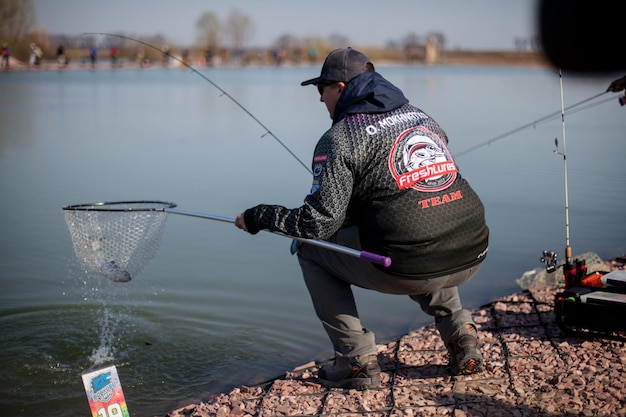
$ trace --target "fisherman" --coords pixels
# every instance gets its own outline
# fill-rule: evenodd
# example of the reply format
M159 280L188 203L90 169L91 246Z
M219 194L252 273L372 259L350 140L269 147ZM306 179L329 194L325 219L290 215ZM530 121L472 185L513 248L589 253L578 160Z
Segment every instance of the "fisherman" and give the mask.
M1 49L0 48L1 64L0 68L1 67L7 71L10 67L10 54L11 52L9 47L7 43L3 43Z
M90 59L92 67L93 68L95 68L97 64L98 54L98 49L96 46L92 46L90 50Z
M487 254L489 233L481 200L460 173L447 146L448 137L441 127L423 111L413 106L400 90L378 73L366 55L349 47L330 52L323 65L320 76L300 83L316 86L333 124L317 143L312 160L312 187L302 206L292 209L277 205L262 204L248 209L236 216L235 226L252 234L267 230L301 238L318 239L390 257L392 261L388 268L307 243L294 247L315 311L330 339L335 352L335 363L321 367L318 373L319 382L329 387L364 389L379 386L381 378L374 333L361 325L351 285L384 293L406 295L419 304L422 310L435 318L435 324L448 351L452 373L467 375L483 370L483 358L478 347L477 330L469 311L463 308L457 287L475 276Z
M29 59L28 64L30 68L34 67L36 62L37 52L37 45L33 42L32 42L29 47Z
M65 47L63 44L59 44L56 55L57 61L59 68L64 68L66 65Z

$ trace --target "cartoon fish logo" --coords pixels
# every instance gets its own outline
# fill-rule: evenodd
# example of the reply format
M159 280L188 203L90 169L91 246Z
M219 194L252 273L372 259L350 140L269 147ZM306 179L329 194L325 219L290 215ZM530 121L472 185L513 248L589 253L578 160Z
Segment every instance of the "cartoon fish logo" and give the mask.
M444 190L453 183L458 174L458 169L444 141L437 135L422 126L417 126L400 133L390 153L388 162L390 171L400 189L411 188L425 192L432 192Z

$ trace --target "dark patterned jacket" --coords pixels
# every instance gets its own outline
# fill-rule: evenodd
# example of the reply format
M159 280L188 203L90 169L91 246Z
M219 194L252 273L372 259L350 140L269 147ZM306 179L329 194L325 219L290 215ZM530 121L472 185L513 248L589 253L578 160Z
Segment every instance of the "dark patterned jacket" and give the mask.
M400 90L376 72L365 72L348 83L337 104L332 126L319 140L312 160L313 182L311 191L301 207L290 209L277 205L259 205L245 211L244 218L248 231L253 234L261 230L278 231L291 236L324 240L329 238L340 228L349 223L359 226L362 250L390 257L392 262L387 271L395 274L422 279L446 275L466 269L483 261L487 252L489 231L485 221L484 208L479 198L460 173L447 147L448 137L437 123L421 110L411 105Z

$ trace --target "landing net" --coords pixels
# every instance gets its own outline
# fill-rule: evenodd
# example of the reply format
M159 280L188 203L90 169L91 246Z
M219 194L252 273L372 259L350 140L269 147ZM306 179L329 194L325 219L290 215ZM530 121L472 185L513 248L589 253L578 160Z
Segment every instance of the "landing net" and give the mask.
M82 204L63 207L64 217L69 230L77 259L87 268L117 282L126 282L137 275L158 250L167 215L165 209L176 207L175 203L158 201L125 201Z

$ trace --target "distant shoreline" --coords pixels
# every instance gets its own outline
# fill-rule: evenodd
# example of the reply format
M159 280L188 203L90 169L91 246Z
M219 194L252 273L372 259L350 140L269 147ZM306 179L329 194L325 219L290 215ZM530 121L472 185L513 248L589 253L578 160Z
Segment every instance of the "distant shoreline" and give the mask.
M553 66L550 63L542 54L535 52L511 51L468 51L461 50L457 51L441 51L437 64L462 65L506 66L529 66L544 67L549 68Z
M422 66L427 65L484 66L532 67L551 68L550 62L540 53L519 51L477 51L455 50L453 51L440 51L436 61L432 63L427 63L422 60L395 59L388 56L383 57L374 52L371 55L372 61L379 64L408 65ZM105 57L98 60L96 66L92 67L89 59L71 60L67 66L61 68L55 59L44 59L39 66L29 67L27 63L11 58L9 71L82 70L103 70L137 68L158 68L163 67L163 63L156 61L150 63L144 67L140 67L136 62L121 58L117 66L113 67L109 58ZM215 65L215 67L226 68L236 66L247 66L251 67L262 66L271 67L272 63L262 64L255 63L247 65L234 63ZM280 66L321 66L321 62L312 62L285 62ZM190 61L189 65L200 68L205 67L204 62ZM168 66L173 68L184 66L172 58ZM3 68L0 72L5 72Z

